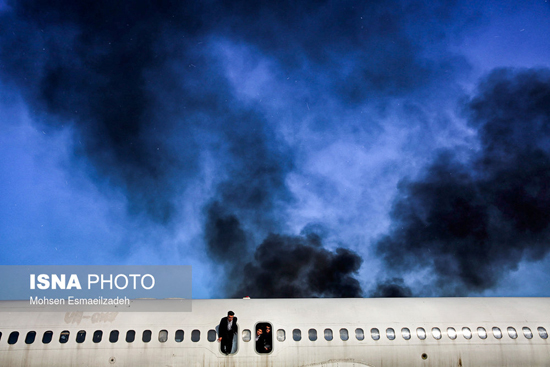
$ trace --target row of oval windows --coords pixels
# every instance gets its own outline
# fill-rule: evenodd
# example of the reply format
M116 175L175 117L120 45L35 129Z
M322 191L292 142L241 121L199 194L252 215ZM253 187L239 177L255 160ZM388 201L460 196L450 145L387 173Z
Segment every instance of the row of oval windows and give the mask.
M12 345L18 342L19 336L19 331L13 331L8 338L8 344ZM45 331L42 337L42 343L47 344L53 340L53 331ZM103 330L97 330L93 333L92 340L95 343L100 343L103 337ZM109 340L112 344L118 342L119 336L119 330L112 330L109 335ZM36 336L36 331L29 331L26 336L25 343L30 344L34 343ZM136 332L133 330L127 330L125 341L131 343L135 341ZM427 335L425 328L420 327L416 329L417 338L421 340L426 339ZM458 332L452 326L446 329L448 337L453 340L457 338ZM149 330L144 330L142 334L142 341L146 343L150 342L152 337L152 332ZM433 338L438 340L442 338L442 333L439 328L435 327L430 330ZM393 340L397 337L394 328L386 328L386 339ZM410 329L405 327L401 329L402 338L406 340L410 340L412 335ZM70 332L66 330L60 333L59 342L64 343L69 341ZM80 330L76 336L76 343L83 343L86 338L86 331ZM160 330L158 338L159 342L166 342L168 339L168 330ZM488 335L486 329L482 327L477 327L477 333L480 339L486 339ZM184 331L180 329L175 332L174 340L181 343L184 339ZM207 340L212 343L217 339L215 330L212 329L207 331ZM378 328L371 328L371 339L378 340L382 337ZM308 329L308 339L312 341L317 341L317 329ZM525 338L529 339L533 339L533 333L529 327L523 327L522 331ZM465 339L471 339L473 334L470 328L464 327L462 330L462 334ZM503 335L501 329L493 326L492 330L493 336L497 339L501 339ZM329 341L333 340L333 330L328 328L324 330L324 336L325 340ZM548 339L548 333L544 327L538 327L537 330L541 339ZM200 330L193 330L191 333L191 341L196 342L200 341ZM251 340L251 331L247 329L242 331L242 337L243 341L247 342ZM519 336L514 327L508 327L507 332L510 338L515 339ZM365 335L363 329L357 327L355 334L357 340L364 340ZM279 329L277 332L277 340L283 342L286 338L286 333L284 329ZM349 338L349 334L347 329L343 328L340 331L340 339L346 342ZM294 329L292 334L295 341L300 341L302 338L300 329ZM0 331L0 340L3 334Z
M103 337L103 330L96 330L92 336L92 340L95 344L101 342ZM8 344L12 345L18 342L19 336L19 331L13 331L8 338ZM42 337L42 343L49 344L53 338L53 331L45 331ZM25 341L26 344L33 344L36 338L36 331L29 331L26 336ZM109 335L109 340L112 344L118 342L119 338L119 330L112 330ZM69 340L70 332L67 330L60 332L59 343L67 343ZM76 335L76 343L83 343L86 338L86 330L79 330ZM135 341L136 333L134 330L127 330L125 341L131 343ZM146 343L150 342L152 338L152 334L151 330L144 330L142 334L142 341ZM159 333L159 342L165 342L168 340L168 330L161 330ZM175 333L175 342L182 342L184 338L184 330L177 330ZM191 333L191 340L197 343L200 339L200 330L193 330ZM216 340L216 330L209 330L207 335L208 337L208 341L212 342ZM0 331L0 340L2 335Z
M452 326L446 329L448 337L453 340L458 337L458 332ZM426 339L427 335L426 330L421 327L416 329L417 338L422 340ZM442 338L442 332L439 328L435 327L431 329L432 337L438 340ZM477 333L480 339L487 339L488 333L484 327L477 327ZM473 334L470 328L466 327L462 327L462 334L465 339L471 339ZM395 329L391 328L386 328L386 337L390 340L394 340L396 337ZM533 333L529 327L523 327L522 332L525 338L529 339L533 339ZM493 327L492 330L493 335L496 339L500 339L503 337L503 333L499 327ZM508 335L511 339L515 339L518 337L518 333L514 327L508 327L507 330ZM411 331L407 328L401 328L401 334L403 339L407 340L411 339ZM537 329L540 338L544 339L548 339L548 334L545 328L539 326ZM380 340L380 332L376 327L371 330L371 336L373 340Z

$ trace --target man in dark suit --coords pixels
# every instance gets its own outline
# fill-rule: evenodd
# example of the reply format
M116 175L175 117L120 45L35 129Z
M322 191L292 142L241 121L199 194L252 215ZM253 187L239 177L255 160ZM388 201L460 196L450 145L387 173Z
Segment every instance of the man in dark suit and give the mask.
M221 342L221 352L227 355L231 353L234 335L238 333L237 321L237 317L234 316L234 312L229 311L227 317L223 317L220 322L218 330L219 342Z
M256 344L256 351L259 353L266 353L266 352L265 345L266 347L266 342L265 338L263 334L263 330L261 328L257 328L256 332L256 336L255 340Z

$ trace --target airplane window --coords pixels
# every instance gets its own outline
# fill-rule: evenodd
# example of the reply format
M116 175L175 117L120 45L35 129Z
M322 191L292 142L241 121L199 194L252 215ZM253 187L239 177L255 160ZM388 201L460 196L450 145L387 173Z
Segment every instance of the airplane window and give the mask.
M0 339L1 341L2 332L0 332Z
M482 339L486 339L487 337L487 333L485 329L486 328L480 327L477 328L478 336Z
M183 341L184 339L184 331L180 329L175 332L175 341L179 343Z
M542 339L546 339L548 338L548 334L545 328L543 327L538 327L537 329L539 333L539 335Z
M360 328L355 329L356 339L362 341L360 340L364 340L364 330Z
M472 334L471 330L467 327L463 327L462 330L463 335L465 339L470 339L472 338Z
M532 339L533 335L531 329L527 327L523 327L522 330L525 337L525 338L530 339Z
M136 334L134 330L128 330L126 336L126 342L130 343L134 342L135 338L135 334Z
M42 341L45 345L46 344L50 343L53 337L53 332L51 331L46 331L43 335Z
M66 330L61 332L59 340L60 343L67 343L70 334L69 331Z
M340 336L341 340L346 341L349 339L349 334L347 329L343 328L341 329L340 330Z
M36 333L35 331L29 331L26 336L25 343L27 344L31 344L35 341Z
M76 337L76 342L79 343L83 343L85 340L86 335L86 331L82 330L79 330Z
M516 329L512 327L508 327L507 330L510 338L515 339L516 339L518 335L517 336L517 332Z
M116 343L118 341L119 335L119 331L117 330L112 330L109 336L109 341L112 343Z
M273 346L273 329L271 324L266 322L260 322L255 325L254 332L255 349L257 353L271 353ZM310 337L311 335L311 329L310 331Z
M449 327L447 330L447 334L449 338L454 340L455 339L457 338L457 333L455 329L453 327Z
M102 338L102 336L103 332L100 330L96 330L93 335L93 341L94 343L98 343L101 342Z
M166 342L168 338L168 334L167 330L162 330L158 332L160 333L159 334L158 338L159 342L164 343Z
M249 342L251 339L251 331L248 329L244 329L242 332L242 338L244 342Z
M416 329L417 335L417 337L422 340L426 339L426 332L424 328L420 327Z
M198 342L200 339L200 331L196 329L192 331L191 336L191 340L194 342Z
M411 334L410 329L406 328L402 328L401 331L403 339L408 340L410 340L411 336Z
M492 329L494 337L497 339L501 339L502 337L502 333L500 329L500 328L497 327L493 327Z
M439 328L435 327L433 328L432 329L432 336L436 339L438 340L441 339L442 335L441 330Z
M372 328L371 331L371 336L373 340L379 340L380 338L380 334L378 329L376 328Z
M327 328L327 329L324 330L324 336L325 340L330 341L334 340L333 339L333 334L332 330Z
M207 339L209 342L213 342L217 339L216 336L216 331L212 329L208 331L207 335Z
M150 330L144 330L142 336L142 341L145 343L147 343L151 341L152 333Z
M395 332L393 328L387 328L386 331L386 335L389 340L394 340L395 338Z
M277 340L281 342L282 342L286 340L286 334L284 329L281 329L277 330Z
M317 333L316 329L309 329L308 334L309 340L312 341L316 341L317 339Z
M15 331L11 333L8 339L8 344L12 345L16 343L18 339L19 333L20 332Z
M293 340L296 341L300 341L301 339L301 330L299 329L294 329L293 332Z

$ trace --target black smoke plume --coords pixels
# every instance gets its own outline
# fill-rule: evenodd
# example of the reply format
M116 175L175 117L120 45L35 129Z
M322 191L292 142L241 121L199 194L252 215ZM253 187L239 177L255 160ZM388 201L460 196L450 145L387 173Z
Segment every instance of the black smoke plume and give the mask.
M402 94L437 80L462 66L460 59L443 57L445 39L455 34L447 29L449 22L458 22L456 29L471 23L476 17L450 1L434 6L412 5L405 2L388 8L385 2L284 1L272 2L238 1L136 1L124 3L103 0L93 1L57 1L20 0L8 2L0 18L0 29L3 35L0 45L1 74L3 81L19 91L37 120L50 127L73 126L75 130L76 153L90 161L93 168L89 176L123 190L132 213L144 212L157 221L166 223L177 209L175 197L200 168L199 155L206 147L198 145L196 135L206 131L230 142L237 161L244 163L226 183L229 192L237 190L240 184L233 181L247 168L247 159L255 159L255 149L241 153L236 145L254 140L254 131L263 129L266 123L247 107L239 106L220 66L205 47L205 40L226 39L255 47L266 56L277 60L281 72L303 81L300 87L315 90L332 90L347 101L360 102L371 96ZM289 171L267 156L266 173L256 173L268 178ZM245 206L270 193L258 191L245 196ZM429 58L420 44L428 39L433 40ZM430 18L429 25L415 26L413 19ZM281 186L280 178L262 183ZM324 105L326 96L318 95L314 98ZM260 155L276 151L259 150ZM304 65L312 66L306 74ZM342 60L352 68L343 67Z
M236 265L246 260L246 255L248 251L248 240L245 232L236 216L231 214L222 214L218 203L212 204L207 213L207 218L205 232L208 253L211 258L219 263Z
M244 44L258 59L269 58L275 78L294 82L288 91L289 124L298 129L308 119L292 104L316 108L318 116L312 123L328 130L342 122L330 119L334 112L378 98L402 97L449 80L466 67L463 58L448 54L446 43L474 22L477 15L453 1L424 4L399 1L389 8L385 1L168 1L55 1L23 0L8 2L7 9L0 16L0 53L2 82L14 87L22 96L35 120L52 129L70 126L74 130L75 154L91 163L90 177L125 194L131 213L145 213L159 224L172 223L187 185L204 168L202 153L210 153L217 176L205 208L205 241L209 255L233 274L244 264L243 282L264 277L265 267L285 260L277 254L289 256L289 274L280 274L281 283L271 283L270 294L260 293L260 284L243 284L238 290L268 296L358 296L362 292L353 276L362 262L356 254L342 248L329 252L309 235L289 236L267 234L285 232L285 209L294 201L285 179L295 166L295 153L277 134L278 114L239 99L224 70L223 53L214 43ZM292 257L300 254L310 256L304 260Z
M191 36L198 33L201 24L188 3L170 1L121 3L106 1L44 1L22 0L9 2L9 10L3 13L0 20L0 28L4 34L0 46L3 79L19 90L32 111L43 124L55 128L71 125L75 127L76 152L90 160L94 168L91 175L123 189L129 200L129 207L132 212L145 212L157 221L166 222L176 209L171 199L177 188L168 183L175 178L174 166L179 165L178 173L196 170L194 161L181 152L175 153L170 145L167 127L174 125L173 116L165 118L159 109L159 93L174 76L164 64L171 55L166 43L173 32ZM179 89L177 99L186 93ZM184 138L182 144L191 143Z
M312 234L297 236L285 236L272 234L266 238L260 246L255 251L253 260L245 265L243 271L243 280L234 293L235 297L250 296L254 298L291 298L314 297L362 297L362 290L359 282L355 277L363 260L353 251L339 247L334 252L323 248L322 240L319 236Z
M368 295L373 298L379 298L410 297L414 296L412 290L407 286L402 278L393 278L387 279L378 282L374 290Z
M446 2L440 7L402 5L389 9L384 2L295 2L285 0L277 2L213 2L221 9L215 17L216 29L231 39L254 46L270 59L277 60L282 74L291 76L297 83L296 104L305 105L307 100L301 96L302 88L308 89L306 95L322 104L327 95L316 95L318 90L331 90L342 104L364 103L366 99L404 95L446 78L464 68L464 61L459 57L441 57L441 41L450 36L446 31L446 22L471 22L473 14L464 14L451 2ZM258 135L257 124L250 124L245 143L233 145L240 153L233 156L246 158L235 160L232 178L219 185L213 202L206 207L205 236L208 253L231 274L231 281L223 287L227 295L263 297L304 297L309 296L356 297L363 293L354 275L359 268L361 260L356 253L340 248L334 253L313 244L311 237L275 235L284 232L284 205L293 201L284 180L293 167L295 157L278 146L272 147L265 137L272 135L269 131ZM416 28L412 23L420 16L433 19L429 27ZM433 40L429 58L420 43L438 33ZM326 117L312 123L323 125ZM238 288L233 292L229 291L234 284ZM263 240L256 250L254 245ZM303 259L297 255L310 256Z
M214 203L207 212L206 242L210 257L223 267L225 280L219 292L231 297L278 298L313 297L362 297L362 291L359 281L355 278L362 262L361 257L353 251L339 247L333 252L323 248L322 230L314 226L306 227L300 236L287 236L271 234L256 248L251 256L251 238L243 229L241 224L235 215L225 214L218 203Z
M464 161L451 152L442 152L417 180L404 180L400 183L399 192L391 213L393 223L389 233L376 243L377 254L382 257L387 273L400 275L414 273L423 279L424 284L433 284L437 295L458 295L477 294L496 286L507 273L516 269L521 260L537 261L547 255L550 249L550 70L514 70L502 69L493 72L481 82L477 93L464 107L471 126L477 129L480 142L480 150ZM431 287L425 287L420 294L430 294Z

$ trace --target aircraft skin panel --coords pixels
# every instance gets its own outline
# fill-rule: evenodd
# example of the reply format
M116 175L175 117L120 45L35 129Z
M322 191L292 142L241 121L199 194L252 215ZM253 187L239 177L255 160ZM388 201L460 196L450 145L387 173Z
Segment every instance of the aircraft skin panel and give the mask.
M550 329L550 298L415 298L411 299L267 299L193 300L193 312L68 312L58 313L36 311L18 312L18 308L29 301L0 301L0 366L114 366L164 366L239 367L257 366L276 367L312 367L473 366L550 366L550 342L540 336L537 328L544 327L547 333ZM237 353L228 356L222 355L218 341L207 341L208 330L215 330L218 323L228 310L233 310L238 318ZM270 323L274 332L273 351L267 355L255 352L254 334L257 323ZM24 343L28 331L36 331L36 340L31 344ZM49 344L41 343L45 331L52 331L53 337ZM112 330L119 330L118 342L111 343L108 338ZM131 343L125 341L127 330L135 330L135 341ZM18 341L12 345L8 344L9 335L15 331L19 332ZM251 331L253 341L243 341L242 333L245 329ZM77 344L76 337L80 330L86 331L85 341ZM151 330L151 342L142 342L142 336L145 330ZM102 340L94 344L93 335L96 330L102 330ZM301 341L293 341L293 329L301 329ZM182 342L175 341L176 329L185 331ZM200 330L200 340L195 342L190 339L193 330ZM316 329L317 339L313 342L307 337L310 329ZM68 342L60 343L60 336L63 331L69 331ZM277 330L285 330L285 341L277 341ZM136 300L132 302L147 302L154 306L164 300ZM479 326L485 328L487 336L482 340L477 330ZM158 341L163 330L169 332L166 342ZM493 327L499 327L502 336L499 340L494 336ZM325 340L324 329L332 330L332 340ZM358 340L355 333L358 328L363 330L364 340ZM419 339L416 328L423 328L426 339ZM373 340L370 329L378 329L379 340ZM408 328L411 334L408 340L403 337L402 328ZM347 330L348 340L341 340L340 329ZM471 340L464 337L463 328L470 328ZM523 327L528 327L533 337L527 338L524 334ZM517 336L513 339L509 334L508 327L513 327Z
M122 366L305 366L333 366L343 364L348 365L353 364L361 366L495 366L548 366L548 359L536 358L536 354L530 354L515 348L491 347L487 348L479 346L470 347L468 351L464 351L454 354L446 348L413 348L406 346L395 346L377 350L351 351L341 359L336 357L342 353L322 351L314 355L305 351L300 356L295 353L281 353L280 355L264 356L254 358L238 356L222 357L213 356L202 348L197 348L192 351L183 352L177 349L167 348L163 350L127 350L120 353L103 349L89 350L84 352L48 351L44 353L36 353L21 351L16 351L7 358L1 358L1 366L107 366L111 365ZM420 356L422 352L429 354L427 360L422 360ZM116 355L116 360L111 364L112 355Z

